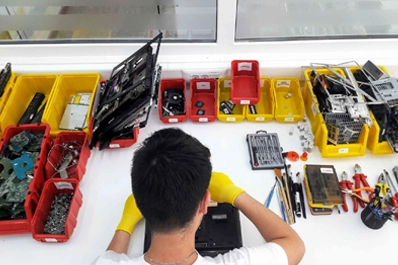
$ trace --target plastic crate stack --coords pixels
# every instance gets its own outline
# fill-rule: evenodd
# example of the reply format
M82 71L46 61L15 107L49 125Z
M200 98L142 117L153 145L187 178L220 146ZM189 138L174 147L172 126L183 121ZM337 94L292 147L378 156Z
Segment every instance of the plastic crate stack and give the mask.
M99 73L78 73L76 74L27 74L16 77L12 73L0 101L0 130L1 134L0 149L0 162L1 166L0 179L0 235L31 233L34 239L44 242L64 242L69 239L77 223L77 216L82 203L82 194L79 189L79 184L86 171L86 165L91 153L88 147L88 126L92 112L92 108L96 92L99 86ZM76 103L71 101L77 94L84 94L87 100L84 104L85 116L85 125L80 131L64 128L61 124L68 105ZM63 201L64 215L58 219L53 217L59 211L53 207L61 196L66 196L70 199Z
M304 105L299 80L292 77L279 77L271 79L260 76L260 67L258 62L253 60L235 60L231 62L231 78L207 79L193 79L189 80L190 95L188 100L186 83L187 81L183 79L171 79L161 80L158 105L159 119L164 123L172 123L185 122L189 117L190 121L203 123L215 121L217 118L222 122L240 122L246 119L251 122L268 122L274 119L279 122L288 123L296 123L304 118Z

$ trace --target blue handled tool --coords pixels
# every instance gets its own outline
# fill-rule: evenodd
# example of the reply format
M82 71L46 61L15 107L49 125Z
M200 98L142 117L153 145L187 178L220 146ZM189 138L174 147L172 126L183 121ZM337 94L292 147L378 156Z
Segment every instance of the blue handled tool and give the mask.
M269 208L270 204L272 200L272 196L273 197L276 185L276 181L272 188L267 198L266 203L266 208Z

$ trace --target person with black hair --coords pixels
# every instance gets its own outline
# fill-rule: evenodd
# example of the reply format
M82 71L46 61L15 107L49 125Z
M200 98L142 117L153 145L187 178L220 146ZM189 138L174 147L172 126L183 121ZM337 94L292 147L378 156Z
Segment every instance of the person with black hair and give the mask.
M238 264L284 264L289 265L298 264L304 255L305 249L303 242L293 229L280 218L257 201L241 188L236 186L226 174L219 172L213 172L210 160L210 151L195 138L176 128L170 128L157 131L144 141L141 147L134 153L131 170L132 194L127 198L122 217L114 236L106 252L94 261L94 265L111 264L173 265ZM195 233L207 211L210 199L220 203L229 203L236 207L256 226L267 243L257 246L239 248L213 258L200 256L195 249ZM130 238L135 226L144 217L152 232L151 246L145 254L132 257L127 255Z

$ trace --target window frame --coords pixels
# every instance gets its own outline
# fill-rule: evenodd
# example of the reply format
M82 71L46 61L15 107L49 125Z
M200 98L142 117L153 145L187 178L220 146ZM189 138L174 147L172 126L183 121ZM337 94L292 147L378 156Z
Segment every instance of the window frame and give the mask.
M241 41L235 42L235 29L237 5L237 0L217 0L217 37L216 43L163 43L160 51L159 60L163 67L164 78L175 78L186 77L182 71L209 70L216 70L228 74L231 60L238 59L255 59L259 61L261 66L263 75L271 76L277 73L277 69L285 69L281 73L300 76L299 67L314 62L338 63L355 59L359 63L363 63L369 59L386 66L398 66L398 39L381 39L307 40L260 42L247 42ZM21 73L28 72L61 72L84 71L96 71L108 76L111 69L141 47L143 43L66 43L62 44L0 44L0 63L13 62L13 70ZM286 69L296 70L288 72Z

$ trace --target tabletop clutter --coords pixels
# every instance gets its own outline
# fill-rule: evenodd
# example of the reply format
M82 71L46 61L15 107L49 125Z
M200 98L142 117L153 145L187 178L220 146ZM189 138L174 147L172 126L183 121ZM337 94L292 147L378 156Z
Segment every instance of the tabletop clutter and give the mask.
M231 62L231 76L217 79L161 79L162 67L157 63L162 37L161 33L135 53L115 67L108 80L101 80L99 73L31 74L20 75L12 71L10 62L0 72L0 235L31 233L34 239L41 242L64 242L68 240L77 224L77 217L84 198L78 186L86 173L86 165L92 150L103 151L130 147L137 142L139 131L146 127L151 109L156 105L160 121L167 124L184 122L207 123L215 122L236 123L246 120L261 125L273 120L285 124L290 136L299 138L302 150L289 150L288 143L280 142L277 133L270 131L247 132L246 138L248 154L241 154L253 170L273 170L275 179L264 206L269 207L271 199L277 196L282 218L289 224L294 224L300 218L307 218L311 215L329 215L338 210L357 212L364 225L372 229L380 229L389 221L398 220L398 165L380 169L380 175L374 180L364 174L359 164L346 168L340 176L332 164L306 164L301 172L292 172L291 164L298 160L305 161L320 154L325 158L338 158L364 156L367 149L378 155L398 153L398 83L396 78L390 77L386 68L369 61L362 65L353 62L339 65L317 64L302 67L304 78L303 89L297 77L260 77L260 62L253 60L235 60ZM352 208L347 206L348 196L353 200ZM313 152L316 146L320 152Z

